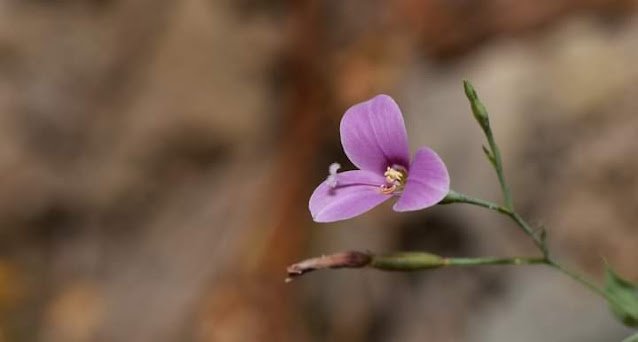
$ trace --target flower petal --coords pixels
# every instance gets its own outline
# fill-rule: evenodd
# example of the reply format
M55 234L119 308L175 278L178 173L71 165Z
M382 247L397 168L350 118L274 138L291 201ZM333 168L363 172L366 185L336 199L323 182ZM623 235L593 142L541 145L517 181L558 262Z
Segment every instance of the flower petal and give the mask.
M349 159L360 169L382 173L390 166L397 164L407 168L409 166L410 154L406 129L400 109L394 100L389 95L379 95L369 100L355 105L347 110L341 121L340 127L341 141L345 152Z
M416 153L413 161L410 167L406 184L402 193L399 199L393 208L396 211L410 211L423 209L435 205L445 197L449 191L450 181L448 172L444 163L438 155L434 151L429 148L421 148Z
M332 222L347 219L364 213L393 196L380 193L380 186L385 183L384 177L373 172L361 170L355 170L338 173L336 175L337 186L333 187L328 180L324 181L316 188L311 197L309 203L309 208L314 221L319 222Z

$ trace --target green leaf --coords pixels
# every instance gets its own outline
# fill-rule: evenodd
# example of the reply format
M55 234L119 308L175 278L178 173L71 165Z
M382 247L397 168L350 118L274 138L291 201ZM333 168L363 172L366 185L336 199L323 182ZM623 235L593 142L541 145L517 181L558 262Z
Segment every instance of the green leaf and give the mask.
M622 278L612 270L608 264L606 264L605 287L608 302L612 311L621 322L628 326L638 326L638 285L632 283Z
M635 334L630 336L623 340L622 342L638 342L638 333Z

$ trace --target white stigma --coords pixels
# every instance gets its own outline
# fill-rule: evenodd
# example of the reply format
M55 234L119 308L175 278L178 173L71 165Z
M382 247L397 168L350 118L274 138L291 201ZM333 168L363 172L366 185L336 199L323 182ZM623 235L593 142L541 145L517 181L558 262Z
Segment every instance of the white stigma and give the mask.
M341 168L341 164L334 162L336 163L332 163L329 167L329 174L327 178L327 184L333 188L334 188L338 185L337 176L337 171Z

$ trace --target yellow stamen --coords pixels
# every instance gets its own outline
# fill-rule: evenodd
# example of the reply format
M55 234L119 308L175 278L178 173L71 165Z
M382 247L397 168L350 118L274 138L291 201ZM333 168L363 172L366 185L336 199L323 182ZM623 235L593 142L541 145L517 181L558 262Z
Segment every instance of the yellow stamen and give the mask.
M393 167L387 167L387 168L384 174L386 178L388 185L382 185L381 189L382 194L391 194L397 191L401 191L405 185L407 177L407 173L402 167L393 165Z
M398 171L391 168L392 167L387 167L387 169L383 176L385 176L388 183L392 183L395 181L400 181L401 177L402 179L402 174Z

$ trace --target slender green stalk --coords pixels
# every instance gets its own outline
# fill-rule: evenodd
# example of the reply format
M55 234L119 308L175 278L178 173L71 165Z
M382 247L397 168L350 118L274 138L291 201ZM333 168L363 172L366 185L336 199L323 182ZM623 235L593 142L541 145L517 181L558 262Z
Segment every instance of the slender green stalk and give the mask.
M480 199L474 198L464 194L458 193L452 190L450 190L446 197L439 204L464 203L471 204L493 210L498 212L509 216L512 212L508 209L498 204Z
M483 207L498 212L511 218L534 242L538 248L542 251L544 255L547 254L545 244L534 232L533 228L517 213L513 210L491 202L475 198L450 190L447 196L440 202L441 204L464 203Z
M488 125L485 131L486 137L488 141L492 155L494 159L494 166L500 185L503 194L505 205L508 209L513 210L514 206L509 187L506 182L504 174L500 151L496 143L493 135L490 126Z
M403 252L387 255L372 255L371 260L368 266L373 268L390 271L408 271L429 269L443 267L465 267L495 265L524 265L545 264L549 261L542 257L520 257L502 258L490 257L468 258L443 258L437 255L423 252Z
M519 214L515 212L511 212L508 216L517 223L517 225L523 229L527 235L529 235L532 240L543 253L544 255L548 254L547 248L544 241L539 238L534 232L533 228L524 220L523 220Z
M492 264L513 264L517 265L536 264L545 264L565 274L594 292L606 299L611 300L604 290L585 278L585 277L566 268L554 260L550 258L544 241L534 234L533 230L529 224L516 212L494 203L475 198L452 191L449 194L441 203L443 204L458 203L464 203L478 206L486 208L510 217L534 242L543 253L543 257L539 258L515 258L495 259ZM446 259L449 260L458 260L461 264L467 260L467 266L490 264L480 259ZM515 262L518 259L519 263Z
M470 104L473 114L483 131L489 144L489 149L484 146L483 150L496 172L504 199L504 206L468 196L451 191L441 203L445 204L452 203L465 203L487 208L509 217L528 235L543 254L543 258L534 258L492 259L493 264L545 264L557 270L570 277L593 292L612 302L615 298L610 298L604 290L581 275L566 268L550 258L548 247L545 240L544 229L540 237L535 234L534 229L515 211L509 187L505 180L501 155L490 125L488 112L478 96L473 86L466 79L463 83L465 92ZM449 261L455 260L458 265L474 266L488 264L487 259L445 259Z
M511 265L515 266L528 265L547 265L567 275L590 290L611 302L616 302L615 298L609 297L605 291L581 275L566 268L547 256L537 257L488 257L466 258L444 258L438 255L424 252L401 252L384 255L376 255L366 252L350 251L303 260L288 267L288 281L312 271L323 269L368 267L388 271L414 271L445 267L468 267L498 265Z
M584 276L569 269L562 265L561 265L551 258L546 258L546 264L551 267L568 276L588 289L597 294L608 302L623 308L623 303L618 302L617 298L609 295L605 290L588 279Z
M495 265L527 265L546 264L547 260L542 257L513 257L511 258L449 258L445 259L446 265L451 266L472 266Z
M583 276L559 264L552 259L548 258L546 264L551 267L555 269L568 276L582 285L606 299L609 300L614 301L614 299L609 297L605 291L600 287L596 285L592 282Z
M475 118L484 132L489 145L489 150L484 147L484 150L488 158L496 171L498 180L504 197L505 207L511 211L515 210L509 187L505 180L502 161L500 151L494 137L489 120L489 116L486 108L480 100L476 91L469 81L465 80L463 82L466 95L470 103L471 109Z

